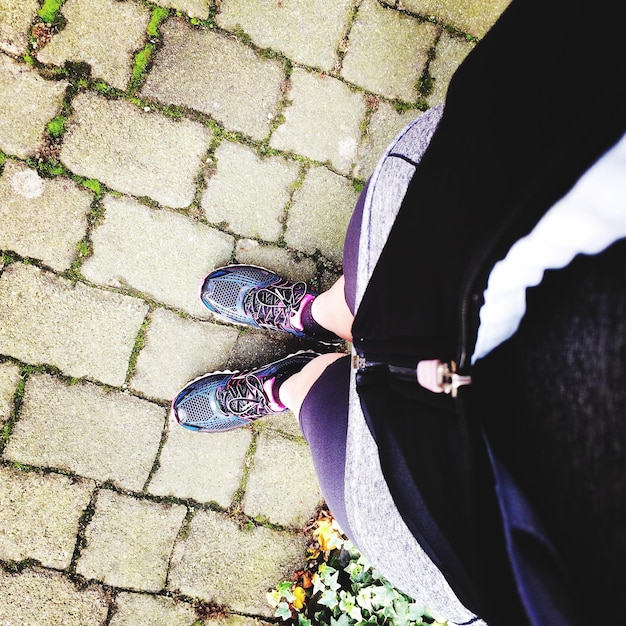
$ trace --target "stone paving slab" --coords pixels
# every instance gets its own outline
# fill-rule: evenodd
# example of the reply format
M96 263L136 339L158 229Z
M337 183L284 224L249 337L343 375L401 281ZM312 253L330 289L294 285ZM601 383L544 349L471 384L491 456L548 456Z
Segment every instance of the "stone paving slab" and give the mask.
M13 400L20 378L20 372L18 367L10 363L0 363L0 427L10 417L13 406Z
M304 439L297 419L291 411L286 411L286 412L272 416L271 419L268 419L265 426L267 430L274 432L287 437L289 439L293 440ZM316 484L317 480L312 483Z
M209 626L269 626L270 622L240 615L233 614L221 619L216 620Z
M109 626L194 626L197 620L197 614L191 605L164 597L123 592L117 595L115 602L116 609Z
M410 17L380 6L376 0L365 0L361 6L350 34L350 45L343 61L341 74L345 79L366 89L393 99L398 98L411 103L418 97L417 84L426 64L429 50L433 47L439 30L434 24L422 23Z
M190 17L205 20L209 18L211 2L211 0L153 0L153 4L163 7L175 9L184 13Z
M251 469L243 502L243 511L254 518L265 518L274 523L295 528L303 527L323 501L319 487L302 489L300 485L312 485L315 481L315 474L309 450L303 440L295 441L284 438L269 430L264 430L259 439L253 465ZM285 498L285 484L286 478L295 497Z
M199 287L204 277L213 269L228 262L235 243L231 236L172 211L152 209L130 198L106 196L103 202L105 213L104 221L95 230L92 236L94 254L83 264L82 273L87 279L98 284L135 289L158 301L197 316L208 317L208 312L199 299Z
M235 252L237 263L250 264L268 268L291 280L310 283L316 272L315 263L309 258L297 256L294 252L281 247L261 244L257 241L248 239L240 239L237 243Z
M305 346L295 338L285 333L280 333L269 331L246 329L240 335L225 365L228 369L240 371L266 365L287 355L296 352Z
M82 479L75 480L65 476L54 474L43 475L38 472L26 472L5 467L0 467L0 519L0 559L15 561L35 559L44 566L56 569L64 569L70 566L79 527L79 520L90 500L94 487L94 482ZM24 524L25 519L29 520L29 524Z
M237 523L211 511L198 511L191 520L188 535L174 547L167 588L189 595L229 606L232 610L258 616L270 616L271 610L265 599L265 593L284 579L289 579L297 568L302 566L304 551L304 537L292 536L263 527L256 527L242 532Z
M288 245L310 253L317 250L340 265L343 255L343 243L352 210L358 197L358 191L344 178L324 168L314 167L309 170L302 185L294 194L292 207L290 207L285 238Z
M73 114L69 120L60 155L61 162L75 174L97 179L117 191L138 196L147 196L171 208L185 208L194 201L196 180L212 139L212 133L207 127L186 119L174 120L153 111L146 111L124 100L112 100L90 93L81 93L72 100Z
M433 80L433 88L432 92L427 99L431 107L435 106L444 102L450 80L458 67L475 46L475 44L466 40L451 36L447 32L443 32L438 43L436 55L429 67L429 71L430 75Z
M22 158L26 158L35 155L41 144L47 122L59 113L67 85L67 81L54 81L42 79L36 72L0 53L0 151Z
M150 15L149 9L139 3L121 2L114 0L66 0L61 8L61 13L67 22L65 28L53 37L37 55L39 62L62 66L66 61L87 63L91 68L91 77L102 79L112 86L124 91L129 81L134 63L134 53L143 47Z
M230 506L243 478L245 459L252 441L252 432L248 429L240 429L218 434L208 433L199 434L172 424L168 432L168 436L159 458L159 467L148 486L148 493L160 496L172 496L183 499L191 499L203 503L214 502L225 509Z
M361 133L361 126L365 113L365 103L361 94L354 92L343 82L328 76L320 76L295 67L291 77L288 98L292 103L282 111L286 122L279 126L273 134L270 143L273 148L286 151L292 151L320 162L328 162L340 172L346 174L352 167Z
M261 58L252 50L231 37L205 29L192 29L181 20L171 19L161 29L165 42L157 55L152 69L141 92L143 96L172 104L183 105L207 114L229 128L243 133L257 140L268 137L270 125L276 114L284 73L283 64L277 60Z
M76 571L87 578L100 580L109 585L146 591L160 591L165 584L169 559L173 546L187 512L185 506L137 500L108 490L101 490L97 495L95 513L88 526L85 535L86 545L81 551Z
M353 174L364 180L368 179L389 144L402 129L421 113L417 110L410 110L402 112L398 112L395 107L387 102L378 100L375 104L374 111L371 117L367 132L359 147L357 164Z
M39 7L39 2L36 0L0 0L0 50L13 55L20 55L25 53L28 43L28 31Z
M163 596L143 595L127 593L119 593L118 600L119 612L114 613L109 626L197 626L201 623L210 626L270 626L270 622L247 616L232 614L220 618L212 616L201 622L192 607Z
M109 392L93 384L67 385L48 375L37 375L30 378L26 385L21 414L3 454L5 459L25 464L56 468L101 481L110 481L126 489L140 491L147 480L159 447L165 416L163 408L132 396L118 392Z
M286 2L277 2L273 0L258 0L253 3L242 0L222 0L216 22L223 28L230 30L241 28L250 36L256 45L280 51L295 62L315 67L327 72L333 69L337 61L337 52L350 20L353 3L349 0L337 0L331 3L321 0L290 0Z
M403 9L425 16L433 16L437 19L471 35L478 37L483 37L493 24L497 18L509 4L510 0L402 0ZM382 0L387 3L395 3L395 0Z
M31 364L47 363L57 367L70 376L79 377L85 376L113 385L123 385L134 342L148 309L146 304L137 299L88 287L80 283L74 283L29 265L17 263L4 269L0 281L0 319L4 320L0 328L0 352Z
M77 256L77 245L84 237L87 230L87 217L93 197L91 192L79 187L74 181L66 178L43 179L36 171L19 162L7 161L0 177L0 249L10 249L23 256L38 259L53 269L60 271L68 269Z
M174 313L159 308L152 314L150 324L146 332L145 345L138 357L135 373L130 382L131 388L151 398L170 401L187 382L212 371L224 369L239 334L238 330L232 327L182 318Z
M280 157L269 157L262 159L251 149L241 145L224 141L216 150L215 157L217 161L216 172L209 178L201 203L208 221L214 223L220 223L238 235L276 242L282 233L282 225L285 209L290 199L292 187L299 173L299 164Z
M108 609L105 594L99 585L91 585L79 590L74 584L59 573L37 568L12 575L0 569L0 623L13 626L41 625L50 626L100 626L106 617Z

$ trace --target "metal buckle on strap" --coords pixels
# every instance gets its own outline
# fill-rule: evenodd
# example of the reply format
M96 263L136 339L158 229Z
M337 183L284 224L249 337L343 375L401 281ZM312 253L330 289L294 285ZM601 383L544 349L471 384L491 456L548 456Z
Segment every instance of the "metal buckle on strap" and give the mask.
M450 395L455 399L457 396L459 387L471 384L472 382L471 376L464 376L456 373L456 362L452 361L449 363L441 362L437 368L437 381L443 392Z

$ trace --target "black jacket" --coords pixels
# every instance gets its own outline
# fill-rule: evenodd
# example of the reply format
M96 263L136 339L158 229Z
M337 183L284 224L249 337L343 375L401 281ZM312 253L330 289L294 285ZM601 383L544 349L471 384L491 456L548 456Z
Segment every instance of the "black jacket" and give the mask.
M411 369L422 359L456 360L462 373L472 373L468 361L475 341L482 295L489 271L518 238L528 233L541 217L626 130L626 57L615 3L601 0L589 15L589 5L578 1L514 0L498 22L463 63L450 84L444 116L414 176L397 219L365 293L353 325L354 348L369 361ZM465 603L492 624L528 623L527 610L522 610L508 562L491 465L483 441L485 421L480 417L485 388L461 391L460 401L432 394L382 368L359 373L359 392L366 418L381 451L381 464L394 499L406 522ZM573 602L563 608L566 623L575 623L580 614ZM567 589L563 592L566 606L572 598Z

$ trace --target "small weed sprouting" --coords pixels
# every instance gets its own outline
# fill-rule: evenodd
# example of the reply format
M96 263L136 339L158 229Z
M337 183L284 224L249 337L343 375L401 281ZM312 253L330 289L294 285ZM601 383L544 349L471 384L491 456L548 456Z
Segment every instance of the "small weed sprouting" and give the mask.
M151 317L148 315L144 320L137 334L129 360L129 364L126 379L128 383L134 374L139 354L145 345L147 331L152 321Z
M16 254L10 251L3 251L1 256L0 261L4 266L9 265L18 261L19 260Z
M86 257L90 255L91 253L91 247L89 242L85 240L81 240L77 245L77 251L79 256L82 257Z
M395 109L398 113L404 113L414 108L412 104L400 101L394 101L393 105Z
M99 181L95 179L80 179L80 184L90 190L93 191L96 196L96 199L100 199L102 197L103 193L102 187Z
M419 80L418 85L418 90L420 94L424 97L428 96L433 92L434 86L434 78L427 73Z
M360 179L353 179L352 181L352 185L355 190L359 193L362 191L365 186L365 181L364 181Z

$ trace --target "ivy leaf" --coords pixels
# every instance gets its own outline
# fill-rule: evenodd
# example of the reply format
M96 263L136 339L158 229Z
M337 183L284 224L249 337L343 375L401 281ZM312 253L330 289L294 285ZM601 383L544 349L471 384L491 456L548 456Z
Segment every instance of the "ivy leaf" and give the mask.
M357 595L356 600L359 606L368 611L372 611L372 587L366 587L360 589Z
M381 607L386 606L392 604L398 595L394 589L387 585L377 586L372 588L373 591L372 596L372 604L376 606Z
M332 610L338 605L338 600L337 595L334 590L327 589L322 595L318 601L319 604L326 606Z
M407 616L409 620L414 622L421 621L424 614L425 610L423 606L413 602L408 605Z
M302 614L298 614L298 626L312 626L312 622Z
M335 570L332 570L332 568L328 568L328 570L323 576L325 585L332 591L336 591L340 589L340 585L338 581L339 572Z
M398 616L392 603L383 607L382 614L383 616L390 619L392 624L396 624L397 620L398 620Z
M268 603L271 607L276 608L280 602L280 597L281 597L278 591L277 590L273 590L273 591L267 593L266 595L267 601Z
M275 617L280 617L285 621L292 618L291 611L288 602L281 602L278 606L275 613Z
M313 590L313 595L314 595L327 589L321 576L317 572L312 576Z
M341 614L338 619L331 617L330 624L330 626L350 626L350 621L348 615L344 614Z
M339 607L341 611L349 614L352 609L356 606L356 600L354 596L342 589L339 594L340 601L339 602Z
M393 605L396 615L396 620L397 626L408 626L409 622L409 602L403 597L399 597L394 601Z
M288 602L293 602L295 597L292 590L292 582L283 582L278 584L276 589L280 596L284 598Z

